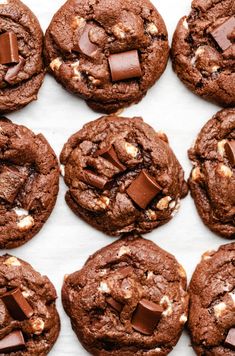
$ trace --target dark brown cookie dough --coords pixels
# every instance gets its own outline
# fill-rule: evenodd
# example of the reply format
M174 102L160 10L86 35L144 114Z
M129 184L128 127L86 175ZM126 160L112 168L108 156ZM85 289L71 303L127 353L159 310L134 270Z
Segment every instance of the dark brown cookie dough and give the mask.
M218 251L209 251L202 256L202 260L197 267L194 273L189 287L190 301L189 316L188 327L191 335L192 345L197 354L201 356L234 356L235 344L235 338L229 340L229 336L234 329L235 325L235 270L234 266L235 262L235 243L231 243L220 247Z
M16 356L42 356L47 355L53 346L58 336L60 328L60 322L55 303L57 297L55 289L51 282L46 276L42 276L27 263L10 255L0 256L0 354L4 355L8 354ZM9 349L6 349L7 345ZM19 337L20 343L18 341Z
M189 180L190 190L200 216L205 224L213 231L227 238L235 238L235 143L235 109L226 109L217 113L203 128L199 134L195 144L189 151L189 157L194 165Z
M47 63L53 75L67 90L83 98L91 108L97 111L108 113L113 113L133 103L138 103L161 75L166 67L169 52L167 31L163 19L151 3L147 0L137 0L133 2L129 0L101 0L96 3L92 0L68 0L54 16L46 34L45 48ZM112 59L109 64L110 54ZM119 53L118 57L113 55Z
M11 32L12 36L16 36L16 45L10 52L6 51L8 42L4 42L5 46L0 45L0 114L6 113L20 109L32 101L36 100L38 91L42 83L44 76L44 71L42 57L43 41L43 37L39 22L35 16L28 7L18 0L2 0L0 3L0 42L2 35ZM11 61L5 64L6 60L1 59L11 52L15 53L16 61Z
M23 126L13 124L10 120L0 118L0 248L11 248L19 246L23 244L33 237L42 227L50 215L55 203L58 191L59 177L59 169L57 159L54 152L42 134L35 135L32 131Z
M172 58L174 70L187 87L192 91L205 99L216 102L223 106L235 106L235 41L234 33L235 27L235 4L234 0L193 0L191 13L180 20L174 35L172 47Z
M166 135L156 132L140 118L124 118L113 116L109 116L98 119L87 124L70 138L64 147L60 157L62 165L65 165L65 182L69 188L66 194L66 201L72 210L90 224L110 235L117 236L127 232L136 231L140 233L145 233L169 221L175 214L179 208L180 198L187 194L187 189L182 168L169 146Z
M129 237L121 239L98 251L90 257L83 268L79 271L65 277L62 293L62 299L65 310L71 319L72 326L83 346L93 355L138 356L142 355L151 356L163 356L168 354L177 342L187 319L188 303L188 296L186 292L186 276L183 268L173 256L160 248L152 242L139 237ZM149 306L149 302L155 303Z

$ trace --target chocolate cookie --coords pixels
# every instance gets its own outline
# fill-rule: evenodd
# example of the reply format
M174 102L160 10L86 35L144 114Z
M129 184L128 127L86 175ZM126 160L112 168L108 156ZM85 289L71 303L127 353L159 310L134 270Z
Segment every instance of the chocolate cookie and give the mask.
M0 3L0 22L1 26L0 37L0 114L6 113L20 109L37 98L37 94L44 77L44 71L42 57L43 37L39 22L35 16L28 7L18 0L2 0Z
M23 244L33 237L42 227L51 213L55 203L58 191L59 175L59 169L57 159L54 152L42 134L35 135L32 131L23 126L13 124L10 120L0 118L0 248L11 248L19 246Z
M187 194L187 190L183 171L173 152L170 148L165 134L156 132L140 118L125 118L111 116L98 119L87 124L78 132L71 137L65 145L61 154L61 162L65 167L65 182L69 188L66 194L66 201L72 210L90 224L110 235L117 236L123 233L134 231L145 233L169 221L174 215L179 207L181 197Z
M172 58L174 70L187 87L192 91L205 99L216 102L223 106L235 106L235 4L234 0L193 0L191 13L180 20L174 35L172 47Z
M189 151L189 157L194 165L189 180L189 185L198 211L204 223L213 231L227 238L235 238L235 109L226 109L217 113L203 128L199 134L196 143Z
M45 48L47 63L51 72L60 83L69 91L83 98L92 109L107 113L113 113L133 103L138 103L161 75L166 67L169 52L167 31L163 20L153 5L147 0L102 0L96 3L92 0L68 0L55 15L46 33Z
M220 247L218 251L207 252L202 256L202 260L197 267L194 273L191 281L189 290L190 298L189 318L188 327L191 335L192 345L199 356L234 356L235 346L235 272L234 263L235 265L235 243L231 243Z
M168 354L177 342L187 319L188 303L188 296L186 292L186 277L184 269L173 256L160 248L152 242L139 237L129 237L121 239L98 251L90 257L83 268L79 271L65 277L62 293L62 299L65 310L71 319L72 326L83 346L93 355L139 356L144 355L148 356L156 355L163 356Z
M57 297L55 289L51 282L46 276L42 276L27 263L10 255L0 256L0 355L8 354L22 356L42 356L47 355L53 346L58 336L60 328L60 322L55 303Z

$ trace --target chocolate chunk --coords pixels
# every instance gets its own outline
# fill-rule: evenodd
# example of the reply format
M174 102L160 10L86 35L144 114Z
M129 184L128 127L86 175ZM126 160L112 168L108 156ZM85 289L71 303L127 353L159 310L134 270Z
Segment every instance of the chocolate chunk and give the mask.
M106 302L115 310L120 313L121 312L123 308L123 304L122 304L118 302L114 299L112 297L108 297L107 299L106 297Z
M26 175L22 175L17 171L9 169L5 168L1 174L0 172L0 198L1 198L9 203L13 203L21 187L25 181L26 179Z
M126 191L127 193L130 197L140 208L145 209L147 206L156 195L161 191L161 187L151 178L145 170L142 170L135 180L133 180L133 181Z
M105 148L96 152L95 157L101 156L102 157L108 161L116 167L121 171L125 171L126 169L126 167L122 164L118 158L118 157L112 145L111 147Z
M90 30L94 27L90 24L86 24L84 28L83 32L80 38L79 38L77 46L75 46L74 50L84 54L90 57L94 56L95 52L98 50L98 46L91 42L89 38L89 34Z
M225 147L225 151L228 159L232 166L234 167L235 165L235 140L230 140L232 141L227 141L224 147Z
M105 186L108 182L109 181L105 178L100 176L89 170L83 170L83 173L80 177L81 180L86 183L99 189L104 189Z
M108 59L109 64L111 73L112 80L113 82L122 80L127 79L141 77L142 73L139 59L138 52L137 50L131 50L133 51L124 52L110 55Z
M23 335L21 331L13 331L1 340L0 341L0 352L3 353L9 353L21 350L25 347L25 343Z
M19 63L15 65L10 67L7 71L6 76L5 74L4 80L10 84L12 80L16 77L19 72L23 67L25 63L25 59L24 58L20 56L19 59Z
M225 340L225 346L226 346L232 349L233 350L235 350L235 328L231 328L229 331L227 336Z
M22 321L30 318L33 314L33 310L19 289L15 289L3 295L1 298L8 310L10 314L14 319Z
M230 38L231 33L234 31L235 27L235 16L233 16L230 18L221 25L211 32L211 34L214 39L222 50L224 51L232 45Z
M151 335L156 327L161 317L163 310L163 308L159 305L150 301L144 299L139 302L135 311L132 318L132 327L137 331L147 335Z
M4 64L17 63L19 62L19 58L18 47L17 37L14 32L6 32L1 35L0 36L0 64Z

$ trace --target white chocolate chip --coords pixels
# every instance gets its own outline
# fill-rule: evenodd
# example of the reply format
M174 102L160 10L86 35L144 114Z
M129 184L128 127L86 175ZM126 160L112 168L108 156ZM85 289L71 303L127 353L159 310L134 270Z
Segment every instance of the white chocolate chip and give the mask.
M164 210L168 208L169 204L169 202L173 199L169 196L167 196L163 198L159 201L158 200L157 206L156 204L157 209L162 210Z
M186 276L186 274L185 270L181 264L178 269L179 275L183 278L187 277Z
M108 287L107 283L103 282L101 282L99 287L98 290L105 293L109 293L110 291L109 287Z
M63 62L62 58L59 57L55 59L50 63L50 69L51 67L52 71L59 70L59 69Z
M173 305L168 296L164 295L166 296L163 296L160 302L160 306L161 305L165 308L167 308L163 311L162 315L164 316L168 316L172 314L173 310Z
M158 347L153 350L156 352L161 352L161 348Z
M74 29L85 26L86 22L87 21L83 18L79 16L75 16L73 19L72 24L71 22L71 27Z
M64 178L65 174L65 167L62 163L60 166L60 172L61 176L63 176Z
M29 215L24 217L17 223L17 227L21 230L27 230L31 228L34 224L34 220L32 216Z
M152 271L148 271L147 276L147 280L152 279L154 277L154 273Z
M27 298L33 295L34 293L30 290L26 288L22 291L22 295L26 298Z
M13 257L10 257L5 261L2 263L8 266L21 266L21 264L19 260L15 257L11 256Z
M138 154L139 151L137 147L127 142L125 142L125 149L128 155L129 155L134 158L136 158Z
M146 31L150 34L154 36L155 35L158 33L158 29L156 25L155 24L151 22L150 24L149 22L146 28Z
M180 208L181 203L179 198L175 203L176 203L174 209L171 214L171 217L174 217L178 212Z
M189 29L187 19L185 18L183 22L183 26L187 31Z
M126 34L122 24L120 23L118 24L117 24L112 27L112 31L116 38L117 37L119 39L124 39L126 36Z
M73 79L80 80L81 80L82 76L81 77L81 72L79 70L79 63L81 62L77 61L73 63L72 62L71 66L73 70Z
M211 72L213 73L217 72L220 68L220 67L216 65L211 67Z
M30 321L33 331L33 332L35 335L39 335L43 332L45 324L45 323L42 318L37 318L35 319L34 319Z
M109 198L105 196L101 196L99 200L97 200L97 204L100 208L105 209L109 206L110 200Z
M185 314L182 314L180 317L180 323L185 324L186 323L188 318L187 317Z
M27 216L28 216L29 212L27 210L20 208L16 207L13 209L18 217Z
M99 275L103 276L106 275L107 271L106 269L102 269L101 271L100 269Z
M233 174L233 173L229 167L223 164L220 164L217 169L220 175L227 178L231 178Z
M202 260L208 260L212 258L212 254L215 252L212 250L210 251L206 251L202 256Z
M119 251L118 253L118 257L120 257L126 254L129 254L131 252L129 247L127 246L122 246Z
M223 140L219 141L217 145L219 154L223 157L225 152L225 148L224 147L227 141L226 140Z
M220 303L216 305L215 305L213 309L214 309L214 313L217 319L218 318L219 318L224 310L226 309L226 304L223 302Z
M172 201L169 203L169 207L170 209L174 209L176 206L176 201Z
M195 52L196 57L197 57L202 54L203 54L205 50L204 47L205 46L200 46L200 48L199 46Z
M199 167L195 167L192 171L192 180L195 181L199 180L203 178L203 176Z
M95 78L92 76L88 76L88 78L91 82L93 85L100 85L101 83L101 81L100 80Z
M145 213L148 219L152 221L156 220L157 216L156 214L153 210L149 209L145 212Z

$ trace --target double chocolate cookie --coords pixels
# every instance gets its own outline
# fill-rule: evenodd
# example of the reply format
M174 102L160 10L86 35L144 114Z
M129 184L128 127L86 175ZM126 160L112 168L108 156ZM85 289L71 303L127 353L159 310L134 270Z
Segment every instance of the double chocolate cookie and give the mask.
M128 236L98 251L90 257L83 268L79 271L65 277L62 293L62 299L65 310L71 319L72 326L83 346L93 355L137 356L144 355L149 356L156 355L163 356L168 354L177 342L187 319L188 305L188 296L186 292L186 276L183 268L173 256L160 248L152 242L139 237Z
M195 202L198 211L204 223L213 231L227 238L235 238L235 109L226 109L217 113L203 128L199 134L195 144L189 151L189 157L194 165L189 180L189 184L192 196Z
M187 187L184 178L184 173L174 154L170 148L165 134L156 132L140 118L125 118L109 116L98 119L87 124L78 132L73 135L64 146L60 157L62 165L65 165L65 182L69 188L66 194L66 201L72 210L90 224L110 235L117 236L123 233L134 231L141 233L146 233L170 220L179 208L180 198L187 193Z
M169 52L167 31L164 23L160 15L151 3L147 0L102 0L98 2L91 0L68 0L54 16L46 34L45 46L46 58L51 72L60 83L68 90L86 100L87 104L94 110L109 113L117 112L121 108L140 101L149 89L162 74L166 66Z
M191 13L180 20L174 35L172 50L172 57L174 70L187 87L192 91L205 99L216 102L224 106L235 106L235 5L234 0L193 0Z
M42 134L35 135L32 131L23 126L13 124L10 120L0 118L0 248L11 248L19 246L23 244L33 237L41 228L49 216L54 206L58 192L59 174L59 169L57 159L54 152Z
M58 336L60 328L60 322L55 303L57 297L55 288L46 276L42 276L37 272L27 263L13 256L5 255L0 258L0 355L8 354L22 356L42 356L47 355L53 346Z
M235 262L235 242L221 247L216 251L207 252L202 256L202 260L197 267L193 275L189 288L190 300L189 317L188 326L191 336L192 344L198 356L234 356L235 352L235 270L234 266Z
M18 0L2 0L0 3L0 113L6 113L20 109L37 98L37 94L44 77L44 71L42 57L43 37L39 22L35 16L28 7Z

